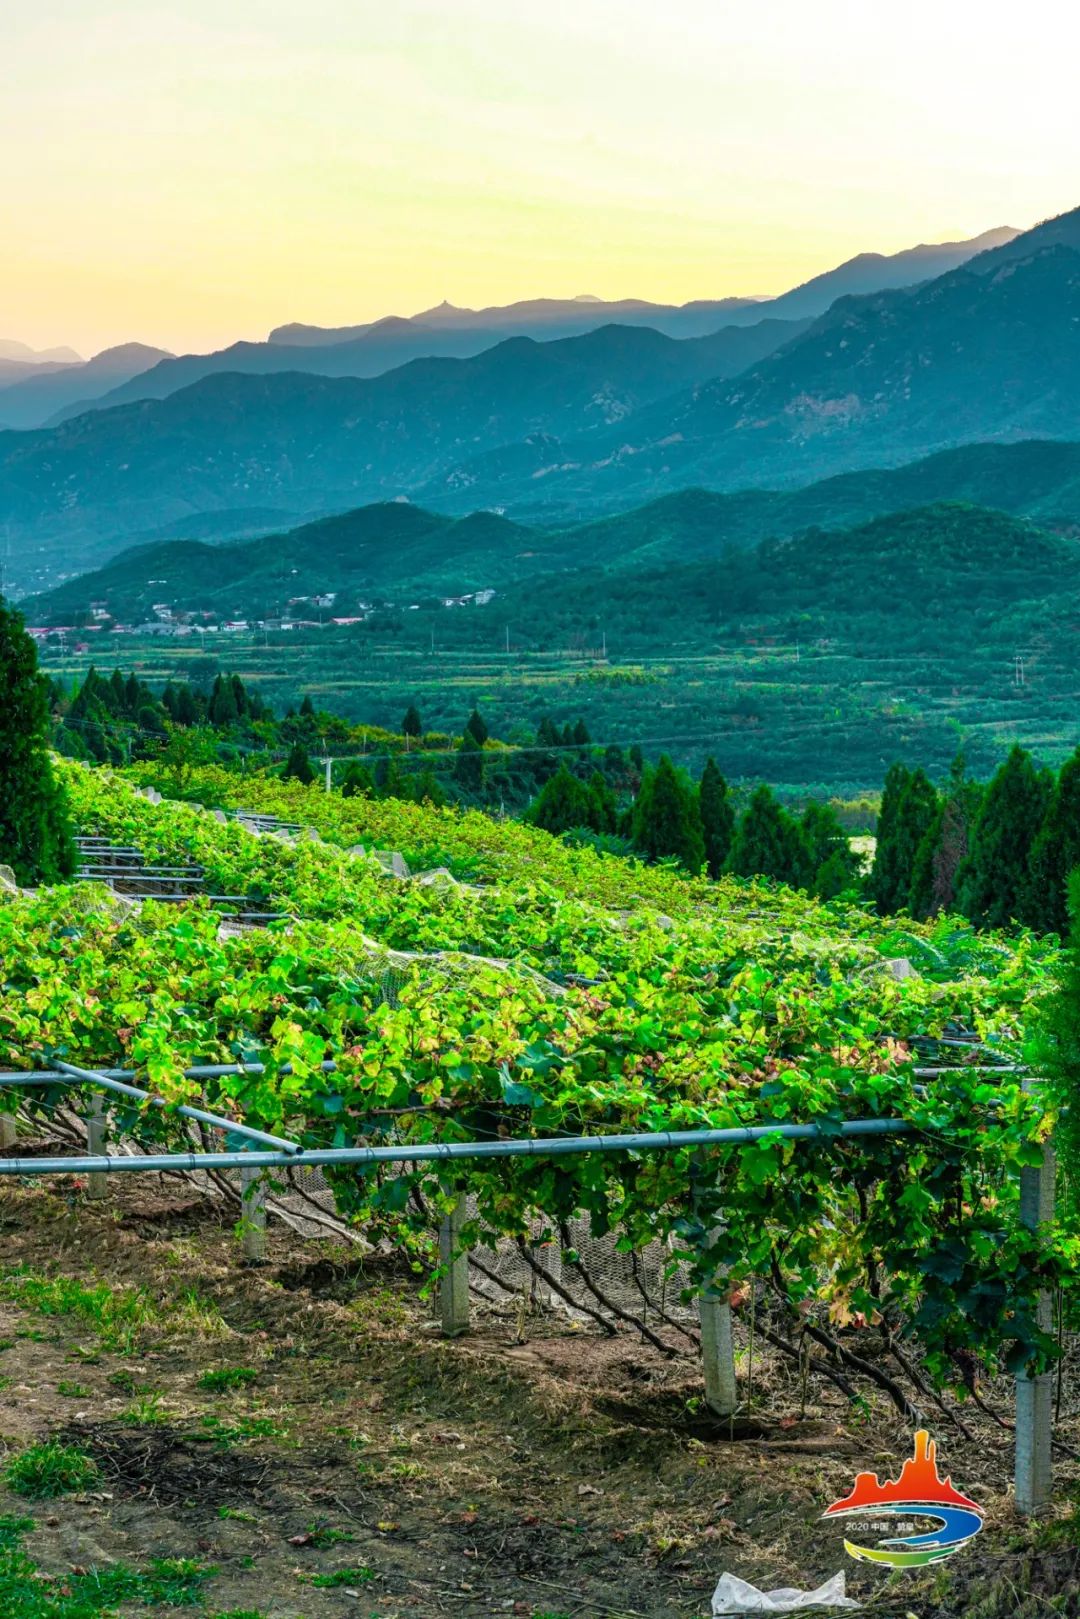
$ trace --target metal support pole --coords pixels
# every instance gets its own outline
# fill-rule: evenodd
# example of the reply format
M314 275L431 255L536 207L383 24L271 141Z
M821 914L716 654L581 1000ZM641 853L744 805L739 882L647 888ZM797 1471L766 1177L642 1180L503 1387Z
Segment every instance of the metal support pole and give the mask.
M461 1248L460 1234L467 1217L467 1198L463 1192L458 1194L454 1207L442 1220L439 1235L439 1255L442 1274L440 1285L440 1312L442 1332L446 1337L455 1337L469 1330L470 1312L468 1277L468 1251Z
M241 1172L241 1202L242 1210L241 1237L244 1256L249 1261L259 1263L265 1259L266 1245L266 1192L261 1172L254 1168L243 1168Z
M106 1122L103 1101L99 1094L90 1099L86 1114L87 1156L95 1157L104 1154L106 1143ZM87 1177L86 1196L93 1198L104 1198L107 1194L107 1177L99 1173L90 1173Z
M1037 1515L1049 1507L1052 1489L1053 1372L1047 1372L1035 1377L1021 1375L1016 1379L1015 1496L1018 1511L1025 1515ZM1053 1220L1055 1209L1055 1154L1051 1143L1045 1143L1040 1165L1020 1169L1020 1219L1028 1229L1035 1230ZM1052 1331L1052 1305L1049 1293L1044 1291L1038 1298L1036 1320L1046 1334ZM1022 1084L1026 1093L1037 1091L1040 1081L1025 1079Z

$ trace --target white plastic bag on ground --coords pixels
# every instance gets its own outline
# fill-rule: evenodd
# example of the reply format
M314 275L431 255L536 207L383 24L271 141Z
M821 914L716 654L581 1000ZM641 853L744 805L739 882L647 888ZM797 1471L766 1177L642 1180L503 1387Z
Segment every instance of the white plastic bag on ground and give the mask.
M783 1614L814 1608L856 1609L861 1604L846 1596L846 1575L843 1570L813 1591L801 1591L795 1588L781 1588L765 1593L729 1572L722 1575L713 1597L712 1616L729 1616Z

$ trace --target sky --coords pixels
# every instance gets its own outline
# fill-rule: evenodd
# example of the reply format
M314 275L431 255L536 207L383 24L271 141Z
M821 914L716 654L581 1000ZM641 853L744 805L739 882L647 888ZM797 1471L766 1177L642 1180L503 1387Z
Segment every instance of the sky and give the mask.
M294 319L331 326L417 311L445 299L474 307L534 296L631 296L668 301L778 292L862 250L889 252L1007 224L1022 227L1080 204L1080 122L1074 109L1080 9L1060 0L905 0L904 7L866 0L383 0L40 0L0 7L0 337L89 352L134 339L181 351L205 351Z

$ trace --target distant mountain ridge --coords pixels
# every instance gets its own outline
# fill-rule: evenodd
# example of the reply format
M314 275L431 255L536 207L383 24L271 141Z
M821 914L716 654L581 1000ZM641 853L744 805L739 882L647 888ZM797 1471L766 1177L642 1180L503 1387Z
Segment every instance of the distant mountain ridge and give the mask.
M211 354L178 356L144 368L107 392L66 404L51 414L9 423L22 426L58 425L86 408L106 408L144 398L162 398L207 376L229 371L258 375L293 369L319 375L373 377L422 356L469 358L511 337L525 336L544 341L585 334L607 324L648 327L678 339L710 335L722 328L756 325L764 320L816 318L839 296L901 286L942 273L989 246L1011 239L1017 233L1003 226L965 242L916 247L893 255L862 254L775 299L731 298L693 301L679 307L636 299L607 301L589 296L570 299L535 299L477 310L457 308L447 302L408 318L391 316L356 326L325 328L295 324L276 328L266 343L238 342Z
M422 359L372 379L319 377L295 371L254 378L231 373L208 378L165 398L82 415L52 431L0 435L0 522L10 522L14 541L29 535L35 551L48 546L71 566L92 566L134 535L198 512L255 506L298 511L335 510L398 494L447 470L470 453L538 432L569 436L626 419L642 406L716 374L733 375L801 327L777 322L677 342L647 328L604 327L580 337L544 343L515 337L470 359Z
M77 410L129 378L136 376L167 357L167 351L137 343L129 343L104 350L88 361L60 366L36 365L18 379L6 383L0 374L0 426L17 429L36 427L60 410L73 407Z

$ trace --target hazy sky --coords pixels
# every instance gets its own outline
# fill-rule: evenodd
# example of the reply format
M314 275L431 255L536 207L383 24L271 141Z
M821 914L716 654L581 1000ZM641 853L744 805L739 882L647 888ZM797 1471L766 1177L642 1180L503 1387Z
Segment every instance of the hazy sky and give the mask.
M177 349L209 348L292 319L339 325L441 301L475 305L543 294L687 299L780 290L862 249L890 250L1035 220L1080 204L1080 132L1075 89L1080 13L1070 0L754 0L61 0L0 5L0 336L90 350L133 337Z

